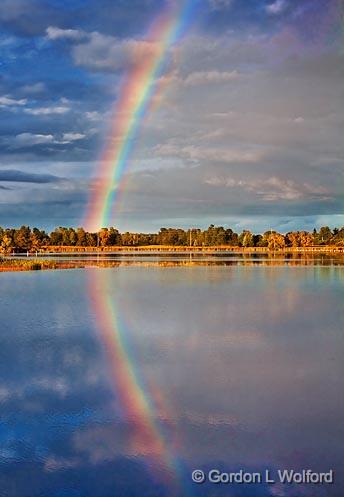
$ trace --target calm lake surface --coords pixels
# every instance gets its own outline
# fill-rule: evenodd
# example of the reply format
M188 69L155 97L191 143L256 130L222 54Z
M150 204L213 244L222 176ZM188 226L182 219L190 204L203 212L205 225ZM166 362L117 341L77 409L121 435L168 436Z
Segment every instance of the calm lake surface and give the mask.
M344 309L344 266L222 266L182 267L127 267L36 272L2 273L0 277L0 497L259 497L344 497ZM277 469L311 469L318 472L335 471L335 482L331 485L234 484L196 484L191 481L192 470L201 469L206 473L214 468L224 471L270 472L277 479Z

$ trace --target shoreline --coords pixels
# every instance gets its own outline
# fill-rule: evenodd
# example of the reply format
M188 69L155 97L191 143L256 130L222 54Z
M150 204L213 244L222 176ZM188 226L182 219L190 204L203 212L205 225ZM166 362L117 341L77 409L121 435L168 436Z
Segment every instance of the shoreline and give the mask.
M118 255L125 254L141 254L145 255L152 254L178 254L182 253L193 254L206 254L227 253L250 254L255 253L260 254L283 253L344 253L344 246L336 245L318 245L295 247L286 247L279 249L272 250L267 247L245 247L226 245L202 246L161 245L115 246L94 247L88 246L52 246L44 246L39 255L47 255L68 254L72 255L83 254L91 254L89 255L100 254Z
M37 271L72 269L105 268L115 268L128 266L147 267L177 267L200 266L309 266L344 266L344 252L314 251L272 251L262 250L258 252L245 250L224 252L220 251L184 252L179 251L154 253L140 250L140 252L136 251L123 253L95 252L91 254L58 253L55 258L52 254L41 254L37 257L33 255L25 256L14 256L0 257L0 273L7 272ZM109 255L118 256L118 258L110 259ZM139 258L146 256L145 261Z

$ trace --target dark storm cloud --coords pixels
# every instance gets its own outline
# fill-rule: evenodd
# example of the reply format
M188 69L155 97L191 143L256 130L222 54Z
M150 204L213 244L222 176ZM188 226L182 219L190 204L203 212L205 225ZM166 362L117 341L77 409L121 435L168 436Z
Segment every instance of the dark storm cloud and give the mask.
M46 174L28 173L23 171L17 170L0 170L0 182L8 182L31 183L35 183L39 184L54 183L62 180L60 178L54 175Z

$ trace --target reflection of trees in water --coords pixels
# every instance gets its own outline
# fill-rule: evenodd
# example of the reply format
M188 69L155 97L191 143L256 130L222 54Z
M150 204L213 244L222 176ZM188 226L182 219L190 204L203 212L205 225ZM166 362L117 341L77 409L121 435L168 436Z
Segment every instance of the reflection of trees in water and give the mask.
M220 254L199 254L195 253L186 255L180 254L159 255L143 253L135 255L119 256L106 254L91 256L68 255L51 257L46 259L40 258L0 258L0 271L60 269L86 268L93 267L111 268L131 266L146 267L173 267L206 266L212 267L219 266L227 267L242 266L314 266L332 267L344 265L344 254L333 255L322 253L292 253L270 252L264 254L244 252L226 255Z

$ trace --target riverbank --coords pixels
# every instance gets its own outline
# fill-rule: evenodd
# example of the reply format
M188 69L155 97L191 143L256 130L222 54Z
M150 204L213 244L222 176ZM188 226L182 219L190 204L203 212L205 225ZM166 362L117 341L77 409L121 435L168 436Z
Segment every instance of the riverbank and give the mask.
M50 245L42 248L42 255L55 254L112 254L117 255L128 254L179 254L183 253L192 254L211 254L226 253L249 254L294 253L344 253L344 246L332 245L323 245L299 247L287 247L277 250L272 250L267 247L245 247L225 245L207 246L185 246L163 245L129 246L102 246L98 247L68 246L56 246Z
M287 247L277 250L272 250L267 247L241 247L224 245L214 246L180 246L158 245L150 245L148 246L114 246L94 247L72 246L48 246L42 247L38 252L24 252L20 253L16 252L2 256L2 259L7 261L14 260L22 260L24 265L27 263L32 265L32 259L36 258L43 259L49 266L52 262L53 257L55 262L61 257L70 258L74 256L77 257L121 257L126 256L135 258L139 256L155 257L153 256L161 257L166 256L170 257L193 256L198 257L211 256L215 257L220 256L261 256L274 257L276 254L284 256L315 256L320 255L333 256L344 255L344 247L331 245L300 247Z
M332 254L322 252L314 253L297 253L275 252L251 253L243 252L232 254L218 253L214 254L204 253L171 253L167 254L159 253L158 255L143 253L113 255L107 254L88 256L84 254L59 254L54 257L12 257L0 258L0 272L33 271L98 268L116 268L126 266L155 267L219 266L344 266L344 254L340 253Z

